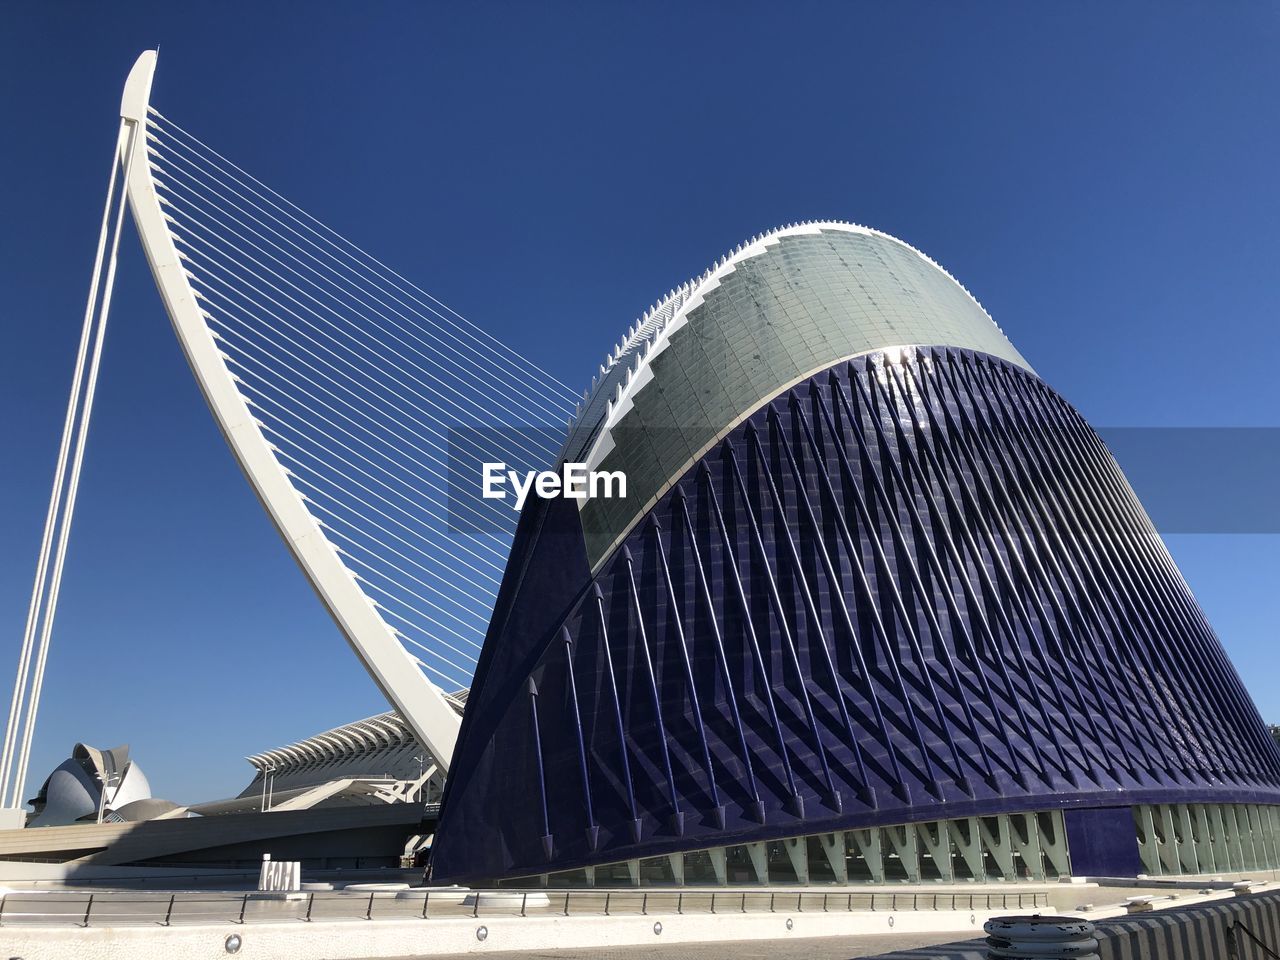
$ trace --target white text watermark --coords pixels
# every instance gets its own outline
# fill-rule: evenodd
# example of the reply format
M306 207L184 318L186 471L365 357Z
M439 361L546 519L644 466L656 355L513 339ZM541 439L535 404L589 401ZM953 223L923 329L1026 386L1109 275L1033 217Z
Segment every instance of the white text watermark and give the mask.
M521 510L531 490L544 499L559 497L579 500L599 497L625 499L627 483L625 474L621 471L589 471L585 463L565 462L559 471L525 471L509 470L505 462L487 462L482 465L482 498L504 500L508 498L508 484L515 495L513 510Z

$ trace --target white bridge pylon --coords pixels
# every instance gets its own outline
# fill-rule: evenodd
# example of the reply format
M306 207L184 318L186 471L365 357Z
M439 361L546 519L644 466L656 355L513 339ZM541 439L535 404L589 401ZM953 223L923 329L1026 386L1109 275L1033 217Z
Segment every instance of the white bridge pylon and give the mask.
M450 457L491 458L486 435L499 436L508 455L540 468L552 465L578 398L574 392L271 190L150 106L156 52L141 54L126 81L111 188L119 177L159 293L198 384L228 445L284 541L370 675L443 771L449 764L461 720L449 693L470 685L512 534L478 511L479 500L449 490ZM85 325L0 766L0 803L12 810L22 805L32 737L114 274L123 198L115 208L109 193ZM98 295L104 250L111 248L106 284Z

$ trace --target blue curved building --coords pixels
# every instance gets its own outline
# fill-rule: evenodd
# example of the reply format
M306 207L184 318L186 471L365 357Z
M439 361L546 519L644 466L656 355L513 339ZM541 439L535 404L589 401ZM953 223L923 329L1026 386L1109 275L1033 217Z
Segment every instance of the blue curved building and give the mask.
M821 221L758 236L646 313L612 353L572 429L562 459L627 475L626 498L530 500L524 510L467 705L433 854L434 881L581 884L845 882L860 880L1211 872L1280 865L1280 756L1238 676L1117 464L1078 412L1041 380L976 301L937 264L899 240L859 226Z

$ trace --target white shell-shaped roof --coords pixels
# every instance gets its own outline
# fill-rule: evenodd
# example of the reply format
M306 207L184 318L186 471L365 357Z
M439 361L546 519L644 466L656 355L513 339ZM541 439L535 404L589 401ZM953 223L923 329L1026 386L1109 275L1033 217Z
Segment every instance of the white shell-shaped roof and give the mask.
M957 346L983 351L1031 369L974 297L936 262L897 238L863 226L837 221L812 221L779 227L741 244L699 276L681 285L644 313L608 355L583 403L563 450L564 460L587 463L591 469L624 470L628 479L627 501L585 500L581 504L590 560L597 567L632 526L682 473L747 415L789 386L851 356L901 346Z
M328 761L339 762L401 747L410 747L421 750L412 732L401 717L393 711L349 723L285 746L264 751L246 758L258 771L271 770L282 775L287 771L310 764ZM465 702L466 690L445 697L460 714Z

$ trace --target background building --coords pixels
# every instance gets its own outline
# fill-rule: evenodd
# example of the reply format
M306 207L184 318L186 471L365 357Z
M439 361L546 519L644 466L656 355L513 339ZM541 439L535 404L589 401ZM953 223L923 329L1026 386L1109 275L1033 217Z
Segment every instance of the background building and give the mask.
M612 354L566 443L562 458L628 474L627 499L530 501L523 512L450 769L432 871L435 881L584 883L845 881L852 879L1171 873L1276 866L1280 755L1202 613L1114 460L1080 415L1040 379L972 297L934 262L899 240L847 223L805 223L755 238L647 313Z

